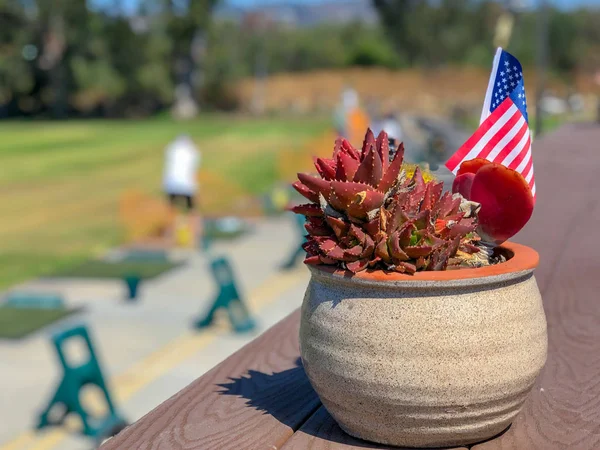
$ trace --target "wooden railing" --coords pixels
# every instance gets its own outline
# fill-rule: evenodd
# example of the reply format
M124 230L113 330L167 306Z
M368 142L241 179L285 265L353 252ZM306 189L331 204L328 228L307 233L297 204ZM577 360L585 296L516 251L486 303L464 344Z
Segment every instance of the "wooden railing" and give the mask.
M600 191L597 180L600 173L600 126L570 125L535 143L534 155L538 202L531 222L515 240L531 246L539 251L541 260L536 276L543 298L548 321L549 351L547 364L522 411L508 430L499 437L471 447L477 450L510 449L587 450L600 449L600 240L596 234L600 220ZM299 361L298 336L299 316L296 312L281 322L105 444L102 450L173 449L339 449L382 448L350 437L342 432L323 407L310 385Z

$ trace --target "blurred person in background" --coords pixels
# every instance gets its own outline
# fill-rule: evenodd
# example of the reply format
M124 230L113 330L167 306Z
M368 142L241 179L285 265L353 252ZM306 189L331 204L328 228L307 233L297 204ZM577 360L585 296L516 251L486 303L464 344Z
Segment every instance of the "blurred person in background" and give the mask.
M197 205L197 192L198 188L197 173L201 161L200 152L189 135L180 135L169 144L165 151L165 163L163 177L163 187L175 216L175 239L177 244L194 245L196 239L201 233L201 219ZM180 212L185 212L187 217L181 217Z
M391 111L386 114L381 122L381 130L386 132L391 140L392 139L398 143L402 142L403 138L403 135L399 120L394 112Z
M403 141L403 135L400 123L397 116L393 111L389 111L378 120L373 121L371 127L376 137L381 131L387 132L390 148L390 159L393 158L398 145Z
M337 134L345 138L355 146L361 145L367 128L369 125L369 118L366 112L361 108L360 103L359 96L355 89L349 87L345 87L341 95L341 100L339 105L335 112L334 121Z
M349 116L352 111L353 110L358 107L359 101L357 91L348 86L343 89L341 95L340 102L334 113L334 126L338 135L344 137L348 138L349 128Z

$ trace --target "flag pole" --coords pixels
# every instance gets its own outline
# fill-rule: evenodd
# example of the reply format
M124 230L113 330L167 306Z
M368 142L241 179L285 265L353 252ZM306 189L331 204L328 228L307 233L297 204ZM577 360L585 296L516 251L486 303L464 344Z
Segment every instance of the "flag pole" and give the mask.
M492 100L492 96L494 85L494 80L495 80L500 58L502 53L502 48L498 47L496 53L494 57L492 69L488 83L488 87L487 88L480 119L480 124L483 123L490 113L490 105Z

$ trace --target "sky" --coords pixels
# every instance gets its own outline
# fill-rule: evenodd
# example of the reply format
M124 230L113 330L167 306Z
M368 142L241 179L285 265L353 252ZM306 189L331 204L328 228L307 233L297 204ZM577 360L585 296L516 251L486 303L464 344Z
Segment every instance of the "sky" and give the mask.
M338 0L223 0L226 4L243 7L251 7L265 4L306 3L318 3L322 1L340 1ZM600 7L600 0L549 0L549 3L559 7L567 9L582 6L595 6ZM140 0L121 0L121 5L122 10L129 13L135 11L137 5ZM92 4L99 7L115 5L115 0L90 0ZM539 0L522 0L525 5L532 6L537 4Z
M280 4L285 3L317 3L324 0L225 0L230 4L245 6L250 6L258 4L272 3L276 3ZM581 6L600 6L600 0L549 0L549 3L562 8L575 8ZM522 0L524 4L533 6L537 5L539 0ZM133 0L124 0L128 2Z

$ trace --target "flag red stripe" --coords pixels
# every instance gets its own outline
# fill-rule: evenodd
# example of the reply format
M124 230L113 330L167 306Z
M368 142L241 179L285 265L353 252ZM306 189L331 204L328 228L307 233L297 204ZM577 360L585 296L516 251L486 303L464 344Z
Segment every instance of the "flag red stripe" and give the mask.
M488 131L498 120L513 104L509 97L501 103L501 104L479 127L475 132L457 151L447 162L446 166L450 171L454 171L459 166L470 151L485 135Z
M528 125L525 121L522 126L517 133L506 145L496 156L494 159L495 162L501 163L511 152L515 151L517 145L523 138L525 134L528 130ZM527 145L524 146L527 148Z
M489 116L484 122L475 132L455 153L448 161L446 164L447 168L451 171L454 171L460 164L469 152L493 125L496 120L492 120L492 116Z
M530 171L534 170L533 169L533 159L531 158L529 158L529 160L525 167L521 173L524 178L527 178L529 175ZM533 173L532 175L532 180L533 178Z
M478 156L480 158L486 158L494 148L513 128L517 123L522 116L517 108L517 110L514 113L500 130L494 135L483 149ZM496 162L496 158L492 159Z
M493 111L473 134L445 164L448 169L455 172L463 161L475 158L485 158L496 163L502 164L506 159L506 166L514 170L520 169L519 172L524 178L531 177L528 183L535 201L536 197L535 188L535 182L533 171L533 161L531 151L531 138L527 122L514 103L510 98L506 98L497 109Z
M525 157L526 157L527 153L531 151L531 138L529 137L523 149L519 154L508 166L510 168L514 170L518 167Z

